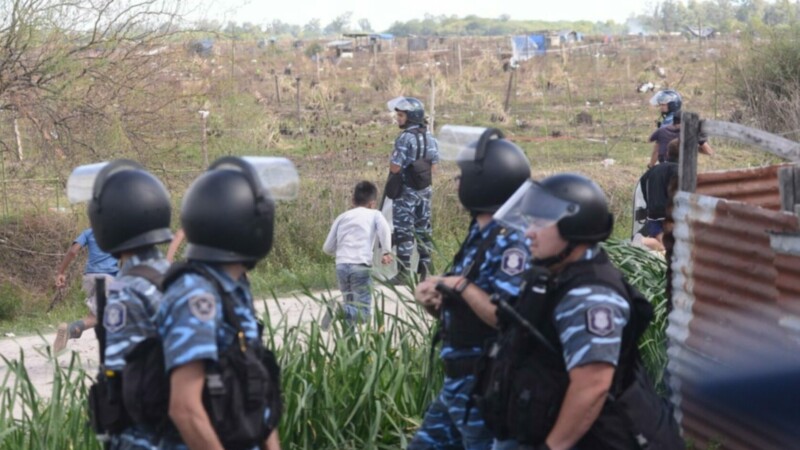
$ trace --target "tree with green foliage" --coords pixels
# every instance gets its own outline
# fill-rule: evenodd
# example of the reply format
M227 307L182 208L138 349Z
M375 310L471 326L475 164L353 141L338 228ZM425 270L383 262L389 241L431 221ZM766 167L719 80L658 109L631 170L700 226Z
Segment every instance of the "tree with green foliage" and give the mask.
M304 25L302 32L303 36L307 38L316 37L320 36L322 33L322 28L320 19L314 18Z
M353 13L348 11L338 16L325 26L324 30L324 34L329 35L333 35L340 34L348 30L352 17Z
M373 30L371 24L369 20L365 18L363 18L358 20L358 24L361 31L366 32L372 32Z

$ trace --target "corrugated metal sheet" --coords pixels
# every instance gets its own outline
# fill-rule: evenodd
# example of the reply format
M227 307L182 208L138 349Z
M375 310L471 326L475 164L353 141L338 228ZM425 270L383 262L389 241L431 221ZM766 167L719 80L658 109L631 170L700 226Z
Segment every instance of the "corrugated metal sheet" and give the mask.
M738 201L773 210L780 210L780 196L778 184L778 170L785 165L775 165L748 169L699 173L697 179L697 193L724 199Z
M736 199L754 200L755 205L703 195L678 192L673 210L675 244L672 265L673 311L670 315L667 333L670 339L668 351L670 379L677 416L687 439L701 449L717 443L726 449L784 449L800 447L800 443L782 429L774 429L771 423L758 423L710 403L701 393L705 383L745 361L755 366L770 364L777 358L797 358L800 353L800 256L773 250L770 233L785 233L789 243L800 230L796 215L774 210L772 196L778 204L777 183L777 167L703 175L698 177L698 190ZM774 192L766 181L771 177L775 186Z

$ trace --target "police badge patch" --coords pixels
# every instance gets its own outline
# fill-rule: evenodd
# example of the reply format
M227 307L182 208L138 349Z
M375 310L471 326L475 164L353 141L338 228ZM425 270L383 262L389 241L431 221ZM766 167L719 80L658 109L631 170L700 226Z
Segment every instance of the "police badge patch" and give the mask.
M126 308L124 304L118 303L112 303L114 304L107 305L104 314L103 325L106 330L113 333L119 331L125 326L126 320Z
M202 321L207 321L215 317L216 309L216 301L213 295L209 293L204 293L193 297L188 300L189 310L194 317Z
M615 328L612 309L608 306L598 305L587 310L586 317L586 323L587 331L598 336L606 336L612 333Z
M507 274L513 276L519 274L524 270L525 260L525 253L521 250L516 248L512 248L506 250L503 254L502 259L501 270Z

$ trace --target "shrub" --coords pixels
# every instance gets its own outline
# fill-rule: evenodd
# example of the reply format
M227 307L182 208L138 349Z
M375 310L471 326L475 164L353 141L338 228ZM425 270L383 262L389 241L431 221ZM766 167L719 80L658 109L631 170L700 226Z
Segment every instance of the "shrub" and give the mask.
M0 321L9 321L14 319L22 306L22 299L20 290L10 282L0 283Z
M800 44L800 25L789 29L775 30L771 32L769 38L762 41L751 41L745 51L738 51L728 62L734 95L744 103L745 110L749 113L754 126L775 133L795 134L794 139L798 139L797 132L800 127Z

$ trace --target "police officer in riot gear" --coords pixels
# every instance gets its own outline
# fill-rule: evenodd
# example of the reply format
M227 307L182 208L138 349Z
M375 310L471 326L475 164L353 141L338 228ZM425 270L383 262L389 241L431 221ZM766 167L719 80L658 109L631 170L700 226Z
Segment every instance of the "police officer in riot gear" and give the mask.
M402 131L395 141L390 163L390 175L385 192L388 197L394 201L392 207L394 234L394 242L397 248L398 275L393 281L398 284L409 280L411 257L416 243L420 259L417 269L422 278L431 270L431 216L432 174L435 166L439 161L439 154L436 140L428 129L423 104L418 99L411 97L399 97L389 102L389 108L396 113L397 122Z
M488 365L481 370L475 398L492 430L500 438L517 440L523 448L562 450L571 449L684 449L670 410L657 395L644 373L636 343L652 319L652 305L628 284L598 244L611 234L613 222L604 193L592 180L576 174L558 174L537 182L527 181L498 212L494 218L507 226L524 232L530 240L534 265L526 275L521 297L512 308L505 304L499 309L501 336L485 355Z
M662 90L654 94L650 101L651 105L659 107L660 117L658 121L656 121L657 128L665 127L673 124L675 115L680 114L682 106L682 99L680 95L677 91L670 89Z
M278 369L273 354L263 347L260 324L257 319L248 282L245 274L270 252L273 240L274 204L272 193L261 180L254 166L242 158L225 157L213 163L207 172L194 181L184 197L181 209L181 223L188 242L185 265L175 265L167 275L165 295L157 315L170 387L169 416L180 435L167 433L161 441L162 448L227 448L276 450L280 448L277 430L281 409Z
M529 259L529 253L522 233L504 229L500 224L492 220L492 215L530 175L530 164L522 150L504 138L499 130L489 129L469 148L462 151L463 157L458 162L461 174L458 190L458 196L463 206L469 210L473 218L467 237L455 257L450 272L441 277L431 277L417 285L414 298L440 320L442 346L441 355L445 371L444 387L425 415L424 421L409 446L409 450L430 449L491 449L494 438L485 426L476 407L468 410L466 403L473 386L475 364L485 341L495 335L495 307L490 298L502 299L517 296L522 274Z
M99 383L105 383L108 390L98 398L99 386L92 387L91 415L96 426L105 420L117 419L96 431L111 433L110 449L155 449L158 441L156 424L137 420L143 393L151 393L153 386L143 385L136 372L137 363L125 361L136 353L147 352L158 333L153 319L161 300L160 279L169 266L156 245L173 239L170 229L171 207L168 192L160 181L136 162L125 160L116 160L106 165L100 172L94 182L92 197L88 204L88 214L99 248L119 259L120 269L116 279L109 284L107 304L104 309L101 329L105 331L103 340L104 368Z

